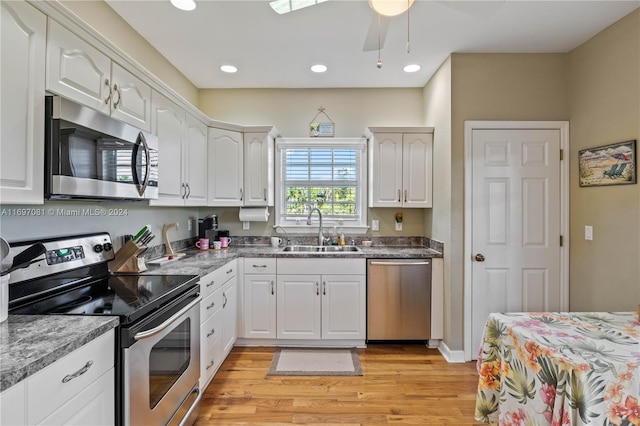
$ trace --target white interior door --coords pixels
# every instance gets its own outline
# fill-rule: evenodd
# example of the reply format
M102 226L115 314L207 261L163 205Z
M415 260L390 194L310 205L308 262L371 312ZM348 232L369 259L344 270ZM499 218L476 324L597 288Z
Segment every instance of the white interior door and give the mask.
M471 307L471 357L476 358L487 315L492 312L560 311L562 298L561 273L561 168L560 164L561 130L554 129L472 129L471 134L472 187L471 202Z

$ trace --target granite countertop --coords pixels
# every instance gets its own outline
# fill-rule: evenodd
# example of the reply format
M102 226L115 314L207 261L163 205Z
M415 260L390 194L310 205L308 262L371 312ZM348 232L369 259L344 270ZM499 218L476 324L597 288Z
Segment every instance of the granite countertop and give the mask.
M281 247L277 248L267 245L242 245L220 250L212 250L202 251L194 249L185 250L186 256L160 266L147 265L149 269L143 274L192 275L203 276L219 268L235 258L244 257L295 258L422 258L433 258L442 257L442 253L430 248L418 246L385 246L359 247L361 252L347 252L325 253L321 254L305 252L283 252Z
M8 319L0 324L0 392L7 389L30 376L99 336L118 326L119 322L118 317L71 316L57 315L9 315Z

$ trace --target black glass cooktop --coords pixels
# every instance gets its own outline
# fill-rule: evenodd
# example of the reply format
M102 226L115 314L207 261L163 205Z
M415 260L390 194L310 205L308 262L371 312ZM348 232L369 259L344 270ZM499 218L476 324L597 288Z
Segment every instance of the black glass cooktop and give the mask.
M116 275L101 279L88 284L32 303L12 310L11 314L33 314L102 315L119 316L122 323L130 323L163 305L172 299L196 286L198 281L198 277L189 275Z

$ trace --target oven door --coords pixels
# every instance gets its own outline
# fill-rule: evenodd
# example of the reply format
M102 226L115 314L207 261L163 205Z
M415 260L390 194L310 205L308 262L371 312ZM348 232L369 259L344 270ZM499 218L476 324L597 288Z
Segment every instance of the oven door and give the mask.
M141 321L141 325L134 325L128 330L133 342L130 346L123 349L124 425L164 425L174 420L177 411L184 412L184 405L190 404L183 419L176 419L182 424L192 417L200 399L200 392L198 385L200 370L199 311L200 295L196 293L182 296L171 304L170 311L154 314L152 318Z

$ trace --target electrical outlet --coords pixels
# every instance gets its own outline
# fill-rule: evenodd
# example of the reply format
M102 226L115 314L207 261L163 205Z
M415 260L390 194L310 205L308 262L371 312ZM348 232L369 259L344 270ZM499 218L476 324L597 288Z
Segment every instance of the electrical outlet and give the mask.
M192 231L193 227L193 219L188 219L187 224L187 229L190 233Z
M372 220L372 231L379 231L379 220L374 220L376 219Z
M249 230L250 228L250 222L248 221L243 221L243 230Z
M402 222L396 222L395 225L395 230L398 231L402 231Z
M585 240L589 240L589 241L593 240L593 227L588 225L586 225L585 228Z

